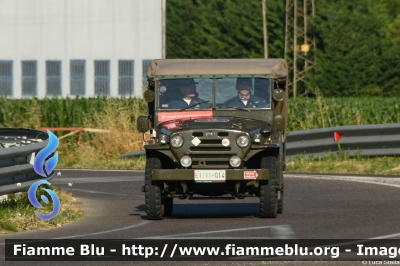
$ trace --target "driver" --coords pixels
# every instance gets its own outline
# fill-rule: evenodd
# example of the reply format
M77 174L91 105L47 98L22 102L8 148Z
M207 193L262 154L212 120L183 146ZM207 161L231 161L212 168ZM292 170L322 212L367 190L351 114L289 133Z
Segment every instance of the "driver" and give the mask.
M265 99L251 94L252 86L252 82L250 78L237 78L236 85L236 90L238 91L238 95L224 102L223 106L226 107L231 107L252 108L263 108L267 107L267 103Z
M198 97L198 93L196 91L196 86L197 82L196 82L192 79L182 79L184 80L180 80L177 86L179 89L182 95L176 97L172 100L169 102L168 107L170 109L182 109L187 107L193 105L190 109L200 109L200 104L202 108L209 108L210 104L206 101ZM200 103L198 104L196 106L196 103Z

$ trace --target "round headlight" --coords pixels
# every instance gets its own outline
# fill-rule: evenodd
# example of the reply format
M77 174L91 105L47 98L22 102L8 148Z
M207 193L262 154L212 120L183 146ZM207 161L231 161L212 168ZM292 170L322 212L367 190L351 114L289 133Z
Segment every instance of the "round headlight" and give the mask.
M170 141L171 145L175 148L178 148L182 146L183 144L183 139L180 135L176 135L172 137Z
M248 147L249 142L249 138L246 136L240 136L237 140L237 145L242 148L246 147L247 145Z
M230 159L230 161L229 161L231 166L234 167L239 167L241 163L241 161L240 157L236 156L232 156Z
M189 167L192 163L192 161L191 157L190 157L186 155L184 156L180 159L181 166L182 165L184 167Z

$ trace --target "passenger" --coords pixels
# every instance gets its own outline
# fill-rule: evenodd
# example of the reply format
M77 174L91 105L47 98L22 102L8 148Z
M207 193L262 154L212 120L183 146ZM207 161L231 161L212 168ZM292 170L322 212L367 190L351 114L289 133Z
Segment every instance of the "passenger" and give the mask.
M202 109L207 108L211 108L211 106L208 101L206 101L198 97L198 93L196 91L196 86L197 82L196 81L195 83L193 79L185 79L179 81L178 86L182 95L178 96L169 102L168 107L170 109L182 109L187 107L193 105L190 109L200 109L200 106ZM196 106L196 103L200 103L198 104Z
M252 108L263 108L267 107L267 101L263 98L251 94L252 86L252 82L250 78L237 78L236 85L236 90L238 91L238 95L224 102L223 107L231 107Z

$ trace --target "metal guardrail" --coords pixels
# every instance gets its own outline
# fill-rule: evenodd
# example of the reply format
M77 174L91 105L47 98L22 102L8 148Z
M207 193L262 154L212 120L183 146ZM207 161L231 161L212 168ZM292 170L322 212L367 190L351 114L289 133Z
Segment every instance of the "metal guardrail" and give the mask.
M313 155L315 159L323 157L328 153L337 154L341 151L348 153L351 158L358 155L368 156L400 155L400 124L379 124L377 125L344 126L311 130L289 132L287 136L286 155L287 159L294 159L297 154ZM121 154L120 157L145 155L145 151L135 151L129 153Z
M400 155L400 124L379 124L377 125L343 126L338 127L309 130L290 132L287 137L286 152L287 158L294 159L297 154L301 154L312 155L316 158L320 158L325 156L327 151L337 155L341 151L348 153L350 157L354 157L358 154L362 156L371 156Z
M48 144L49 138L48 134L45 132L37 130L22 128L0 128L0 195L11 193L26 191L35 182L40 179L49 181L53 176L45 178L36 173L33 168L33 162L36 154Z

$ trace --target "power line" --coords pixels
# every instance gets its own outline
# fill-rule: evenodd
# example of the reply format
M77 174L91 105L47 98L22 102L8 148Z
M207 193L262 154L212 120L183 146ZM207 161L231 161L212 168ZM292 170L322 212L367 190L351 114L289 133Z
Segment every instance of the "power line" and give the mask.
M306 73L313 70L316 60L315 52L316 50L316 43L314 35L310 31L310 20L315 16L315 0L286 0L286 15L285 38L285 58L288 64L289 74L289 91L293 92L293 97L297 97L300 83L304 83L303 87L310 82L307 79Z

